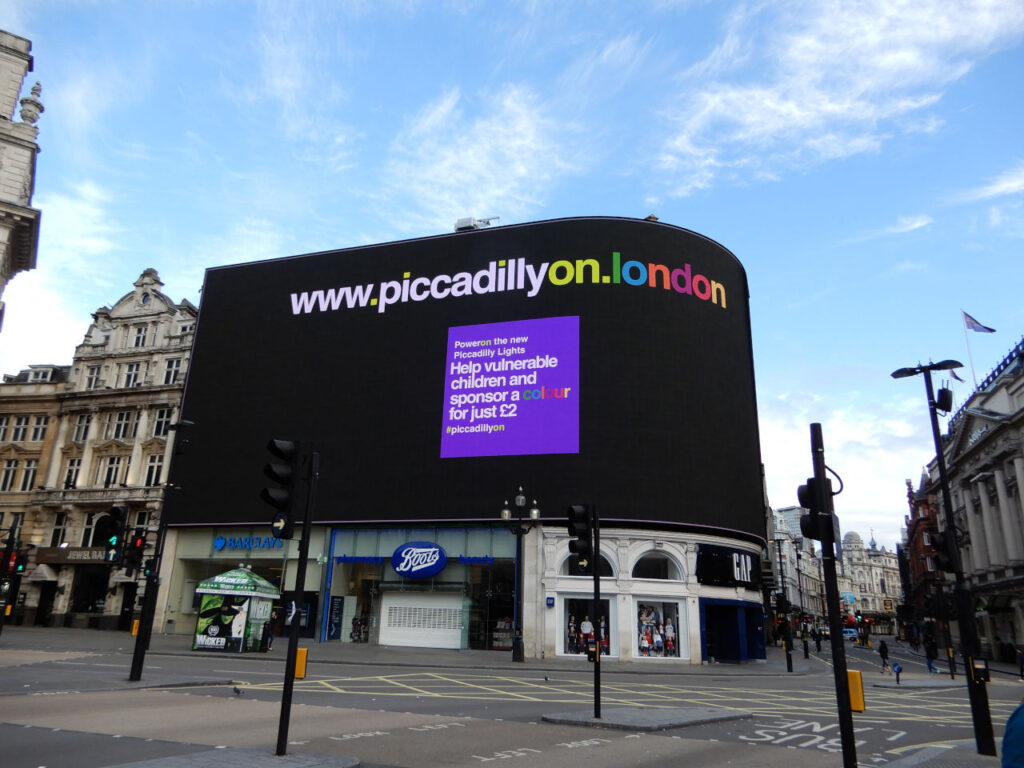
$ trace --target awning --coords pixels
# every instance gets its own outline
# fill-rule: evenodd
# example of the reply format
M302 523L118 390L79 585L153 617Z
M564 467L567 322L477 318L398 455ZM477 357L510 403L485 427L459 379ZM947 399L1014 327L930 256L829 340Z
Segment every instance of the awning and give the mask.
M37 564L32 573L28 578L27 581L31 582L48 581L57 581L58 579L57 573L48 565L44 563L45 564Z
M280 593L273 584L247 569L238 568L202 581L195 590L197 594L209 594L260 597L275 599L280 597Z

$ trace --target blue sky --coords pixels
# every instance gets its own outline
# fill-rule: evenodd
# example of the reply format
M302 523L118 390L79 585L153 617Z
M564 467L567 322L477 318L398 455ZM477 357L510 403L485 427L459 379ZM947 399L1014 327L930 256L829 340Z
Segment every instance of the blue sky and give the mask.
M835 503L844 528L892 548L907 512L904 478L917 481L932 452L922 381L890 379L891 370L931 359L959 358L972 381L960 308L999 332L969 335L979 380L1024 334L1020 263L1024 232L1024 5L1019 0L671 2L442 2L71 2L8 0L0 6L0 27L32 40L36 68L24 85L43 83L35 206L44 212L38 266L10 282L0 352L0 373L14 373L31 363L69 363L96 309L116 301L147 266L157 268L171 298L198 301L205 267L448 232L459 216L500 216L499 225L577 215L647 216L697 231L733 250L748 271L763 458L772 506L796 504L796 488L811 471L808 424L823 423L827 460L846 483ZM972 388L952 382L958 405Z

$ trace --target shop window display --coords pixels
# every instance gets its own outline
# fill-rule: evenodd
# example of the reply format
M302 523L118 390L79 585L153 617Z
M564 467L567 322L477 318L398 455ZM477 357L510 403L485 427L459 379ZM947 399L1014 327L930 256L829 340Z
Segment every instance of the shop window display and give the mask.
M586 654L588 641L594 638L598 628L600 629L602 654L607 655L610 650L610 642L607 618L609 604L607 600L600 600L601 614L596 622L592 615L593 601L589 599L569 599L565 601L566 618L564 642L564 652L568 654Z
M645 601L638 604L637 619L637 654L642 657L679 657L679 637L678 604L674 602L655 602Z

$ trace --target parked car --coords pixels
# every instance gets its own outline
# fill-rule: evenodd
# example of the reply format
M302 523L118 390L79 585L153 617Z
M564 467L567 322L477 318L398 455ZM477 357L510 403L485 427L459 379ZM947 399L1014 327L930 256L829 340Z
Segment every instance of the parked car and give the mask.
M843 628L843 635L844 639L853 641L857 641L859 637L857 630L853 628Z

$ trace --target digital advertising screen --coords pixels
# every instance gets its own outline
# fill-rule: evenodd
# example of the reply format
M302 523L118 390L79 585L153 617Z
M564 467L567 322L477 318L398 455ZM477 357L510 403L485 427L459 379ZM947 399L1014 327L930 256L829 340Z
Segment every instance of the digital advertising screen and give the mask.
M312 517L316 523L400 524L494 522L519 485L540 508L543 520L562 520L568 504L596 504L603 524L729 532L757 538L765 534L746 275L735 255L701 235L663 223L619 218L575 218L489 229L208 269L180 418L190 424L180 430L165 509L169 525L268 525L274 511L259 499L269 439L293 440L319 455L320 471Z

